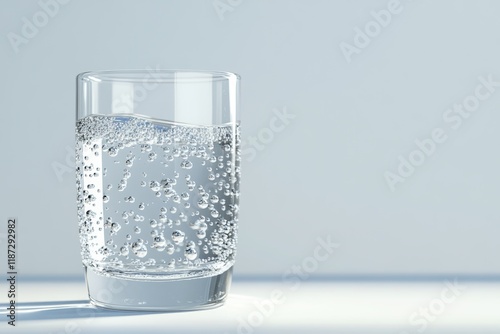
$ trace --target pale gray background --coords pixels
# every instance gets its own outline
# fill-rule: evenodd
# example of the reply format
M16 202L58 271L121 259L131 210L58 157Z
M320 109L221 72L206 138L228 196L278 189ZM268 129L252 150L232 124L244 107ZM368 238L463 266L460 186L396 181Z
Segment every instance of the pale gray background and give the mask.
M500 82L500 1L401 1L402 12L392 17L392 22L348 63L339 48L341 42L353 43L355 26L362 28L372 19L369 12L387 8L388 1L296 1L233 0L234 7L220 19L211 1L121 1L74 0L60 7L58 13L15 53L6 36L10 31L21 35L22 17L30 18L41 9L36 1L0 1L0 94L2 158L0 166L0 218L4 224L8 216L19 217L19 272L26 276L82 276L75 208L75 184L73 172L66 172L59 179L53 169L54 164L67 165L68 149L74 146L75 75L85 70L158 67L229 70L242 75L242 119L244 138L257 135L272 122L274 108L290 112L296 116L252 161L244 160L239 245L236 276L280 275L312 254L318 237L329 235L342 246L313 274L318 275L500 275L500 214L497 203L500 196L500 160L496 150L500 139L499 89L457 130L453 130L441 120L445 110L475 91L479 76L491 74ZM392 193L384 180L384 171L396 169L399 155L407 156L415 148L414 139L427 137L435 127L443 127L450 138L411 176ZM1 227L0 241L5 242L5 227Z

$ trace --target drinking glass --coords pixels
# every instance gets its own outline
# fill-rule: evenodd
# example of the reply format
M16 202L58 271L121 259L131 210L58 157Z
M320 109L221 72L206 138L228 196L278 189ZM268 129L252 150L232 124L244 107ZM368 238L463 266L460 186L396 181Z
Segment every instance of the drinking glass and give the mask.
M227 72L174 70L119 70L86 72L77 75L76 146L77 207L82 258L90 301L98 306L116 309L137 310L188 310L214 307L222 304L228 294L236 250L240 172L239 75Z

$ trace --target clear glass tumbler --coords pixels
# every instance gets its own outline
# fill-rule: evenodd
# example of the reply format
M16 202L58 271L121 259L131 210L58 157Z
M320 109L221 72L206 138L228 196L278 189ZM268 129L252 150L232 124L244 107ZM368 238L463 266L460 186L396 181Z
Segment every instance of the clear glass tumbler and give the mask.
M226 72L167 70L121 70L88 72L77 75L76 160L77 188L77 206L82 257L90 300L94 304L102 307L133 310L188 310L214 307L222 304L227 296L235 257L237 233L240 169L239 134L239 75Z

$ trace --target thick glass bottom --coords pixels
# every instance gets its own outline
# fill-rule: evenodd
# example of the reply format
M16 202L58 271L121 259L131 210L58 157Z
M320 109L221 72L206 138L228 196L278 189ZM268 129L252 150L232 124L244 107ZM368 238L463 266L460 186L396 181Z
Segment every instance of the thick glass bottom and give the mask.
M91 303L97 306L112 309L154 311L182 311L204 309L217 307L223 304L228 294L232 275L232 267L222 273L213 276L192 278L161 280L139 279L131 279L118 276L108 276L97 273L91 268L85 267L85 274L88 292Z

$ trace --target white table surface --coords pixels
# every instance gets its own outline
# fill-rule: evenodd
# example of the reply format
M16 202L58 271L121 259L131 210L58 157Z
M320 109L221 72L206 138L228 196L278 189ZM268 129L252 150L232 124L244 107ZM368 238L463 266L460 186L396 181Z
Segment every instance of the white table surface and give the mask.
M401 334L426 333L453 334L472 333L477 334L500 333L500 282L482 282L466 281L460 283L462 287L453 293L443 281L423 282L369 282L328 281L302 282L294 291L291 284L278 281L237 281L232 284L230 296L223 307L204 311L169 313L153 313L114 311L96 308L88 304L84 283L79 281L59 282L31 281L18 283L18 305L16 327L8 326L5 310L6 294L2 293L0 333L45 333L49 334L76 333L254 333L368 333ZM270 306L273 290L283 293L283 301ZM420 314L429 309L428 321ZM267 311L260 311L258 305L268 305ZM0 284L4 291L6 285Z

